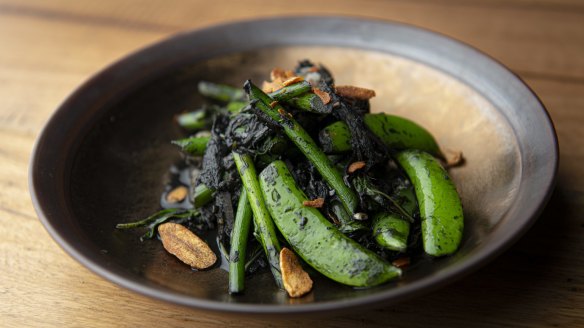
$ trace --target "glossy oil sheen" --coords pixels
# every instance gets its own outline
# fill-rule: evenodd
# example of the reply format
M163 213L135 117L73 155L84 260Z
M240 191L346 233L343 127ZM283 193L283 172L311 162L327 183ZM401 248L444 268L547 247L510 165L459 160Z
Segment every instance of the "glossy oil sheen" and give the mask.
M416 296L452 281L483 265L507 248L532 224L545 203L553 185L557 166L557 146L554 129L545 110L528 88L504 67L473 49L443 36L400 24L349 18L298 17L238 23L183 34L132 55L100 73L83 85L64 102L51 119L38 139L31 163L30 187L36 210L48 231L68 253L93 271L117 284L149 296L179 304L212 310L252 313L299 313L333 311L362 306L385 305ZM249 78L260 83L274 66L289 68L305 57L324 64L333 72L338 84L352 84L376 90L377 96L372 101L372 110L404 116L427 128L436 138L441 147L463 151L467 164L450 172L461 195L466 223L461 249L453 256L438 260L423 258L412 264L399 281L373 288L356 290L314 275L314 291L301 299L291 299L275 286L270 273L248 278L244 295L229 296L227 273L220 269L195 272L165 252L156 240L140 243L141 232L117 231L115 223L144 218L159 208L160 196L168 179L168 168L180 159L180 153L168 142L183 135L172 119L179 112L199 106L204 100L197 94L197 82L201 79L239 85Z

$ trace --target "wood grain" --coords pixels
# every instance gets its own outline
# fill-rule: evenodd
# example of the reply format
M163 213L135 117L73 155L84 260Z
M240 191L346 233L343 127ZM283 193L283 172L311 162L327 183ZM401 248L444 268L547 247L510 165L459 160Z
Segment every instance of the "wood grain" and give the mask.
M318 326L467 327L571 327L584 326L584 203L584 128L584 2L576 0L484 0L476 1L440 0L392 1L366 0L272 2L268 6L261 0L213 2L180 0L172 1L82 1L0 0L0 188L0 327L130 327L159 325L171 327L247 326L251 327ZM130 52L180 31L234 20L290 14L344 14L396 20L431 29L463 41L491 55L520 75L534 89L548 109L557 129L561 152L558 185L542 217L521 241L491 264L466 278L426 296L389 307L332 317L284 318L240 317L188 309L146 298L118 287L90 272L66 255L49 236L36 217L28 191L28 162L36 136L55 108L80 84L95 72Z

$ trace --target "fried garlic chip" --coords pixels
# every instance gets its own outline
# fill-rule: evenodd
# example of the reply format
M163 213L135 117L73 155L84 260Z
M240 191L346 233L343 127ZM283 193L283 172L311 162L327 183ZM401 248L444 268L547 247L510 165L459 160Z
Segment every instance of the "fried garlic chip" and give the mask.
M300 297L308 293L312 288L313 282L307 273L302 268L299 261L294 252L287 248L282 248L280 255L280 267L284 286L290 297L297 298L295 297Z
M170 253L174 255L183 262L196 269L205 269L210 267L216 262L217 258L215 254L205 242L191 231L185 227L179 224L169 222L160 225L158 228L159 235L165 249Z

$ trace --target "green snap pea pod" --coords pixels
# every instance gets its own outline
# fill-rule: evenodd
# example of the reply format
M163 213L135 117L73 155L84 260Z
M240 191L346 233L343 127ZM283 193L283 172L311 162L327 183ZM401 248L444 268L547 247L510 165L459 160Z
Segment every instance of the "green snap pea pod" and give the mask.
M447 172L432 155L418 150L407 150L398 153L396 159L408 176L414 187L420 211L422 233L424 249L427 254L434 256L452 255L458 248L462 238L464 222L461 201L454 185Z
M251 207L248 201L246 188L242 188L236 212L231 239L231 246L229 258L229 293L241 293L244 289L245 267L246 261L246 255L249 233L251 225L252 215Z
M210 139L210 137L189 137L181 139L172 141L172 144L179 146L183 152L193 156L203 156L206 150L208 142ZM260 153L265 154L269 153L272 154L280 154L284 153L287 149L288 143L285 137L278 135L276 135L265 140L260 146L258 150Z
M242 89L237 88L227 85L209 82L207 81L200 81L198 84L198 90L200 94L206 97L219 101L227 103L233 101L245 101L245 94Z
M365 126L387 146L392 149L400 150L407 149L417 149L422 150L436 156L441 156L440 149L433 136L425 129L412 121L398 116L381 113L376 114L366 114L364 117ZM346 123L340 121L331 124L319 132L319 140L322 147L326 153L337 153L351 151L350 141L351 135Z
M244 187L247 193L247 197L253 214L254 224L259 235L261 243L266 254L272 273L279 288L283 288L279 262L279 255L281 247L277 238L276 231L272 219L264 202L254 164L250 155L233 152L233 157Z
M410 231L410 220L395 212L383 212L374 216L372 225L373 235L377 244L387 249L400 252L405 252L407 248L407 243ZM397 198L400 202L401 208L412 218L417 205L413 188L409 187L405 187L398 192Z
M188 137L190 138L185 138L177 140L172 141L172 144L179 146L181 150L193 156L200 156L204 155L210 137Z
M287 116L285 110L281 105L277 104L272 109L269 105L273 100L260 89L247 80L244 87L252 100L257 99L256 107L269 116L270 118L279 123L288 137L313 164L326 182L334 189L346 210L351 214L355 213L359 202L355 193L344 183L341 172L335 167L310 136L298 122L291 117Z
M284 237L300 257L313 268L333 280L347 285L363 287L379 285L397 277L401 274L401 270L391 265L373 252L365 248L339 231L315 208L303 206L303 201L307 200L306 195L297 186L290 172L283 161L275 161L263 170L260 176L260 184L267 206L276 225Z

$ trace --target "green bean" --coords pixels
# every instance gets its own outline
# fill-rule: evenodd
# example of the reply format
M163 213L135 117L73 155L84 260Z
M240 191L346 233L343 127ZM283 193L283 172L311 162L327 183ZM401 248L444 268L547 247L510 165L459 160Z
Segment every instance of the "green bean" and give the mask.
M247 193L246 189L242 187L240 197L237 208L231 239L231 246L229 258L229 293L241 293L244 289L245 267L246 259L246 254L249 232L251 225L252 215L252 211L247 197Z
M203 156L207 146L208 140L209 142L210 137L191 137L172 141L172 144L179 146L181 150L190 155L195 156Z
M242 89L232 87L232 86L204 81L200 81L198 84L198 89L199 93L206 97L219 101L227 103L233 101L245 101L245 94Z
M338 228L342 233L349 234L358 231L362 231L367 229L366 225L362 222L354 220L351 215L349 215L344 207L340 202L336 200L332 200L330 207L336 218L339 222Z
M255 86L248 80L244 87L252 100L257 99L256 107L266 114L273 120L279 123L288 137L312 163L323 178L335 191L346 210L351 214L355 213L358 205L358 199L354 192L344 183L341 173L330 161L305 130L292 118L286 115L284 108L277 103L272 109L269 105L273 100L260 89Z
M322 274L333 280L347 285L362 287L379 285L397 277L401 274L401 270L392 266L376 254L362 246L336 229L316 208L303 206L303 201L307 200L307 196L299 189L285 163L281 161L275 161L263 170L260 176L260 187L271 215L276 225L284 237L296 252L307 263Z
M171 143L180 147L183 152L192 156L203 156L206 150L210 137L191 137L172 141ZM287 149L288 142L287 142L286 138L280 135L275 135L264 140L258 148L258 153L263 154L283 154Z
M464 224L462 205L454 184L446 171L432 155L418 150L407 150L398 153L396 159L406 173L413 184L420 211L422 233L424 249L427 254L434 256L448 255L454 253L458 248L461 242Z
M283 87L273 92L269 93L269 96L277 101L281 102L285 102L293 98L300 96L309 92L313 89L309 82L305 81L300 82Z
M288 100L283 103L306 111L316 113L323 114L327 114L331 112L333 106L325 106L321 98L317 95L313 93L307 93L302 95Z
M274 224L266 207L260 188L254 164L250 155L233 152L233 157L241 178L244 187L247 193L247 197L253 214L254 224L259 234L260 240L268 259L271 271L278 287L283 288L281 277L279 261L279 254L281 249L279 241L278 241Z
M214 190L211 189L204 184L200 183L196 185L193 195L192 200L193 203L195 208L199 208L205 205L210 202L213 198Z
M424 128L410 120L400 117L387 114L379 113L377 114L366 114L364 117L365 126L375 135L388 147L395 150L412 149L419 149L437 156L441 156L440 149L433 136ZM351 151L351 146L350 142L351 134L345 122L338 121L324 128L319 134L319 140L322 147L326 153L337 153Z

